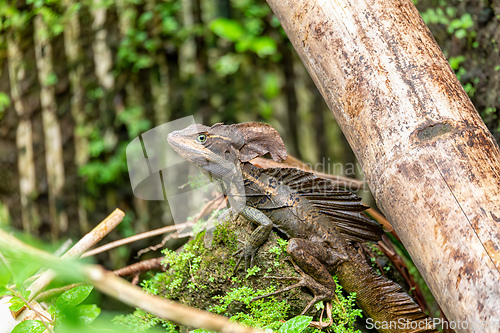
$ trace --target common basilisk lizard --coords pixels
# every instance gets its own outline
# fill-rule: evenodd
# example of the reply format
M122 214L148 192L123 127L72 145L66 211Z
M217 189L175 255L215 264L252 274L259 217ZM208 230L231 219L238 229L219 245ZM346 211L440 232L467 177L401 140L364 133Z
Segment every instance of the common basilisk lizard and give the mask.
M381 327L379 332L438 332L433 329L429 318L399 285L374 272L360 252L360 243L368 241L378 241L384 232L379 224L361 214L367 208L355 194L336 186L329 180L318 178L311 173L291 168L275 168L261 169L249 163L251 159L269 153L275 161L282 162L288 155L279 133L269 125L261 123L243 123L231 125L216 124L211 127L200 125L192 125L184 129L170 133L166 139L175 151L187 160L193 163L228 197L231 209L258 225L240 251L240 261L244 260L247 267L253 265L255 255L260 246L266 241L272 229L276 228L289 238L287 251L301 270L302 279L281 291L300 286L308 287L314 293L314 298L305 309L304 313L315 303L321 300L330 300L335 297L335 284L331 274L337 275L339 282L348 293L356 292L356 304Z

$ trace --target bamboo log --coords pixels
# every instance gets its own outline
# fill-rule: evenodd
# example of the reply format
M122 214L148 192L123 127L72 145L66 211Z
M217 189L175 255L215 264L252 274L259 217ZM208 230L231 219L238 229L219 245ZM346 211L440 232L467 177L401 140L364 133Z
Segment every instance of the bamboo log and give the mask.
M34 195L36 192L36 182L35 165L33 149L33 143L32 122L26 110L22 97L22 91L21 82L24 78L26 74L23 63L24 57L19 45L19 36L10 31L7 38L8 51L8 65L11 94L16 112L20 118L16 133L16 143L18 155L19 186L22 211L22 226L25 231L29 232L39 224L40 219L34 199Z
M115 80L111 71L113 64L113 59L110 47L108 46L107 39L107 31L104 26L106 21L107 13L107 9L102 0L93 0L93 8L90 10L93 17L92 27L95 32L95 39L93 43L95 73L101 86L108 91L112 89L115 84Z
M345 134L360 163L377 203L394 227L443 310L457 332L498 332L500 301L500 186L500 152L498 146L467 96L411 0L393 1L371 0L350 1L306 0L289 1L267 0L286 32Z
M57 108L54 85L49 82L50 75L54 75L52 59L52 47L49 40L49 33L47 25L44 21L41 14L38 14L34 20L35 33L34 34L36 61L40 86L40 98L42 109L42 115L44 134L45 158L47 169L47 177L49 197L49 208L51 219L51 230L53 239L58 239L59 233L67 230L68 226L67 213L61 209L60 204L62 200L65 180L62 142L60 126L57 116Z
M84 92L83 84L84 78L84 67L81 59L84 58L83 51L80 42L81 33L79 17L77 11L75 14L74 9L76 4L74 0L64 0L65 14L72 18L66 21L64 32L64 43L66 56L70 65L69 75L71 90L71 114L75 123L74 137L75 147L75 163L78 168L86 164L89 158L88 147L89 143L87 137L90 130L85 121L86 120L83 102ZM80 229L81 233L85 233L89 230L89 225L87 217L87 211L85 207L85 197L83 180L79 179L77 184L78 208L78 214Z

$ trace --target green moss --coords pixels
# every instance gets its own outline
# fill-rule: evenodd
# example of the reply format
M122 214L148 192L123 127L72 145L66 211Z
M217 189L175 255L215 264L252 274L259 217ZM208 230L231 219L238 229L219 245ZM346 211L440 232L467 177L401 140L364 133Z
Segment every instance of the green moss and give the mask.
M214 231L212 246L217 247L215 246L219 245L225 246L232 250L236 251L237 247L237 236L235 232L231 228L231 221L227 220L218 226Z
M254 297L282 289L293 282L266 278L266 275L271 276L298 277L299 275L288 260L289 256L286 252L288 241L282 240L274 232L258 251L255 259L256 265L250 269L240 268L233 273L236 260L232 255L239 247L238 240L245 241L252 232L252 225L243 219L233 222L227 221L222 223L214 230L210 250L204 247L204 233L200 233L193 240L186 244L182 252L165 250L165 264L168 264L168 271L158 274L142 283L145 290L151 293L164 296L187 305L221 314L245 325L267 329L278 330L285 321L300 313L313 297L304 288L296 288L284 293L251 302ZM359 316L359 311L353 307L354 295L344 297L338 288L339 305L333 302L337 332L355 332L352 327L353 319ZM138 312L132 316L138 316L138 320L126 319L131 325L138 321L141 328L165 322L151 320L150 316L144 319L144 313ZM308 314L318 317L321 312L321 308L311 310ZM320 332L309 327L306 332Z

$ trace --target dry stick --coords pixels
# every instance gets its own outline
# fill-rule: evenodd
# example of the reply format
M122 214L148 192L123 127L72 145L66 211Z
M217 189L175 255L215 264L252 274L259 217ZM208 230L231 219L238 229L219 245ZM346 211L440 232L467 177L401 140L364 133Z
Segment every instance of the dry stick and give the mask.
M218 200L220 200L219 204L212 212L209 218L206 223L208 226L215 216L223 207L227 205L226 201L222 194L220 194L215 198L207 203L197 216L196 216L194 221L192 221L194 224L206 214ZM150 251L155 251L164 246L167 241L173 238L177 238L192 237L193 235L193 231L181 234L175 234L177 235L170 234L165 237L160 243L153 246L148 247L137 252L137 256L141 256L141 255ZM183 247L176 250L177 251Z
M165 270L165 266L162 265L162 260L163 262L164 257L158 257L138 262L122 268L113 271L114 274L121 277L126 276L140 274L140 273L152 270Z
M67 239L53 254L58 257L62 255L69 249L72 244L73 241L71 239ZM33 283L33 281L37 280L43 273L47 271L48 270L44 267L43 267L36 273L24 281L24 285L27 285Z
M199 220L214 203L221 199L222 195L218 195L217 197L208 202L196 217L193 221L187 222L180 224L168 226L146 232L122 239L109 243L86 252L81 256L81 258L95 255L109 250L116 247L124 245L147 238L152 237L185 228L189 227L193 225ZM148 251L140 250L137 256L139 256ZM157 248L148 247L148 249L156 250ZM171 239L174 236L169 235ZM165 243L162 241L161 246Z
M238 333L263 332L263 331L242 326L235 323L231 323L227 318L204 311L182 305L172 301L168 301L159 297L145 293L141 288L134 286L122 279L98 266L88 265L84 267L84 274L97 289L129 305L140 308L156 316L165 320L171 320L180 324L196 328L201 328L226 333Z
M264 333L262 330L254 329L229 322L228 318L190 307L152 295L146 293L140 288L131 284L99 266L93 265L80 265L83 278L96 287L98 290L134 307L138 307L165 320L170 320L182 325L216 331L224 333ZM56 257L48 253L32 247L22 242L0 229L0 249L8 249L11 251L21 252L37 258L49 266L54 267L59 267L63 269L66 267L65 260Z
M61 258L72 258L77 257L83 253L89 248L99 241L116 227L122 220L125 214L120 209L116 209L112 213L91 231L87 234L67 252ZM26 289L30 291L29 301L33 300L43 288L45 288L55 276L57 274L52 270L47 270Z
M369 207L366 211L367 214L376 221L383 226L386 231L392 234L396 237L397 237L392 226L388 220L380 213L374 209Z
M95 255L109 250L113 248L131 243L136 241L155 236L174 231L178 228L180 228L192 226L193 222L186 222L181 224L168 226L153 230L122 239L112 242L83 253L81 257L86 257Z
M68 285L58 288L57 288L52 289L42 292L36 296L34 300L37 302L40 302L53 297L56 295L60 294L76 287L81 286L84 284L82 283L75 283L73 284Z
M162 241L158 244L151 246L149 246L138 251L137 253L137 257L141 257L144 253L147 253L151 251L155 251L163 247L166 243L168 241L171 239L184 238L179 236L178 234L174 235L173 233L170 233L162 239Z

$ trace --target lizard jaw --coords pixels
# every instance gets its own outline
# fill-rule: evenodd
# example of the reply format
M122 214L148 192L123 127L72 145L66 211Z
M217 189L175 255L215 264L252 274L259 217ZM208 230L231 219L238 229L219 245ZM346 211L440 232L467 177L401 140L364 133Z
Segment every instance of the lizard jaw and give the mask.
M193 147L193 145L197 145L193 140L182 135L181 131L175 131L167 134L167 140L169 144L174 150L177 153L185 159L193 163L198 166L202 167L208 165L209 161L208 157L203 155L197 147Z

